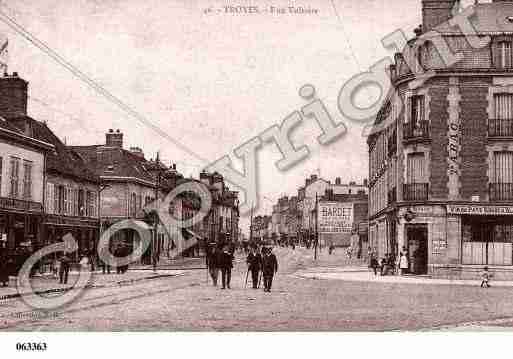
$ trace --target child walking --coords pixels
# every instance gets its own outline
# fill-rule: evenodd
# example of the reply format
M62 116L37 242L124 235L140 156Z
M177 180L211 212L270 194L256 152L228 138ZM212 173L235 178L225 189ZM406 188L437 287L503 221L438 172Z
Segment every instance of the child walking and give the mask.
M485 266L481 275L482 279L481 286L481 288L486 287L484 288L489 288L490 286L489 281L491 277L491 274L490 274L487 266Z

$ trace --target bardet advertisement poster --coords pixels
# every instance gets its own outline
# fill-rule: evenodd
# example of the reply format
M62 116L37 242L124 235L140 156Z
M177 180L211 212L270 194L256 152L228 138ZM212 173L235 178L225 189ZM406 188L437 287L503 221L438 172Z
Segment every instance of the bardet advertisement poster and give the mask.
M501 347L498 335L483 337L481 331L513 331L513 0L0 0L0 333L0 357L101 358L221 358L256 359L393 358L492 358ZM475 331L476 338L446 335L456 331ZM441 331L444 336L426 337L424 333ZM510 353L511 339L506 336L506 353Z
M342 203L332 202L324 203L318 203L319 225L319 233L351 233L353 222L353 203Z

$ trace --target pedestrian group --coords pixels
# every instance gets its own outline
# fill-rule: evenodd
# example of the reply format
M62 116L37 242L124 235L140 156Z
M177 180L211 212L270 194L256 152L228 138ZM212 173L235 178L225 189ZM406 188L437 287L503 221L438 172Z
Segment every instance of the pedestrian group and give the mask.
M278 264L277 259L270 247L263 246L259 252L257 245L252 245L246 260L247 268L245 286L247 286L248 278L250 274L253 289L259 289L263 278L263 286L265 292L270 292L272 287L273 278L278 269ZM212 242L208 248L206 261L209 275L214 286L218 285L219 272L221 272L222 285L221 289L230 289L231 273L233 267L234 253L234 248L227 245L220 246Z

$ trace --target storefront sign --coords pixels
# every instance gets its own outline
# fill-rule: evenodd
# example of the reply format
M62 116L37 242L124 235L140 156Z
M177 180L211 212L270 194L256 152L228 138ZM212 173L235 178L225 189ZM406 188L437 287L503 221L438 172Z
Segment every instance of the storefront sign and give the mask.
M484 206L462 205L447 205L447 214L474 215L513 215L513 206Z
M435 254L440 254L447 249L447 241L443 239L434 239L432 242L432 253Z
M449 199L455 199L458 197L459 189L460 166L461 138L461 121L459 115L459 99L460 101L459 89L456 83L451 78L450 83L448 101L449 99L449 104L448 131L447 135L448 139L447 152L447 157L448 167L447 171L449 194Z
M327 202L323 202L318 204L318 228L320 233L351 233L353 224L353 203Z

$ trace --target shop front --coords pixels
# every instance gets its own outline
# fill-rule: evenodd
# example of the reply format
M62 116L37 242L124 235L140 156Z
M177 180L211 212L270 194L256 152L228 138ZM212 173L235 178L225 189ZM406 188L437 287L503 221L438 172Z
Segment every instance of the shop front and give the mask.
M31 253L38 249L42 244L40 238L40 226L42 222L42 207L39 203L20 200L7 198L0 198L0 248L2 248L9 254L16 252L26 252Z
M505 279L513 279L513 207L506 206L471 204L444 204L424 206L407 206L400 208L398 218L398 249L407 254L409 261L409 272L418 275L428 274L434 277L461 279L478 279L484 266L488 266L493 273L496 280Z

